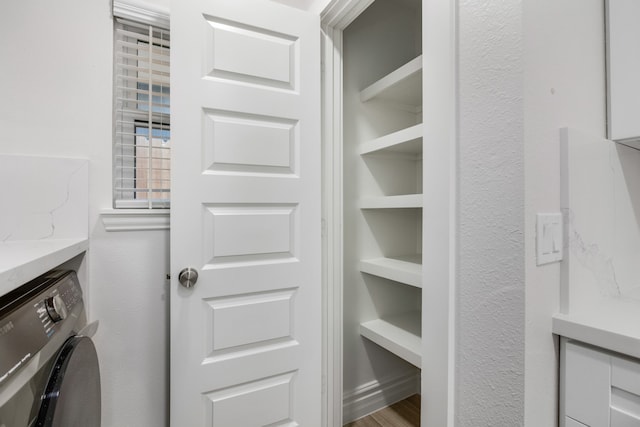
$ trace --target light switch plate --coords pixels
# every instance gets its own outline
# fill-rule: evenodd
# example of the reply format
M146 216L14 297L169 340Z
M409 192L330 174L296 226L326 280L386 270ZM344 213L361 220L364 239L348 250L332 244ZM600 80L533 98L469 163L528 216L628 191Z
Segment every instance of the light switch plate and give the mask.
M563 234L562 213L537 213L536 240L537 265L542 265L562 260L563 256Z

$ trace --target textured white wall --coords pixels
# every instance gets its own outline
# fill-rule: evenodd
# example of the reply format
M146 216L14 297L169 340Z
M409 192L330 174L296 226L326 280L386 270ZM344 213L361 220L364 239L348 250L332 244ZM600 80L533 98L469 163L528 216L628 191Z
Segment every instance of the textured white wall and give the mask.
M459 0L459 199L458 274L456 344L456 426L518 426L524 423L524 335L525 331L524 224L523 51L522 2L502 0L487 2Z
M111 206L112 62L112 25L109 0L90 1L74 0L25 0L4 5L0 18L0 58L0 128L4 132L0 152L86 158L90 160L89 230L90 234L89 268L91 296L90 305L92 317L100 320L101 326L95 338L101 365L103 396L103 426L162 426L166 424L167 392L167 317L164 274L168 271L168 233L164 231L128 233L105 233L98 212Z
M577 128L593 136L605 137L604 18L603 0L524 0L525 57L524 113L525 121L525 180L526 208L525 212L526 294L525 425L532 427L557 425L557 348L551 332L551 317L559 308L560 263L537 267L535 263L535 212L560 212L560 128L566 126Z

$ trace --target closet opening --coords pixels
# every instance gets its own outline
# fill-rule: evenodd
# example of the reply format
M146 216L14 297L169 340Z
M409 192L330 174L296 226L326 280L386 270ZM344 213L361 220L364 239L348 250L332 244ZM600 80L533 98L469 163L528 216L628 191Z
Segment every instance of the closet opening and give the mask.
M342 350L343 424L353 426L420 426L420 391L422 295L422 206L429 201L423 194L422 81L422 13L420 0L376 0L344 29L342 39L343 88L342 121L342 228L343 334Z

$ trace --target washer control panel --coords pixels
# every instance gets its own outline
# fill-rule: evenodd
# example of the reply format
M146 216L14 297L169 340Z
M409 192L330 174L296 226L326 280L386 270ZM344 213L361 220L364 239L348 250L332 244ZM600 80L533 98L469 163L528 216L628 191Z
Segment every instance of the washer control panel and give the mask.
M26 284L4 296L0 297L0 385L19 370L46 345L66 321L74 321L82 309L82 293L75 271L52 271Z

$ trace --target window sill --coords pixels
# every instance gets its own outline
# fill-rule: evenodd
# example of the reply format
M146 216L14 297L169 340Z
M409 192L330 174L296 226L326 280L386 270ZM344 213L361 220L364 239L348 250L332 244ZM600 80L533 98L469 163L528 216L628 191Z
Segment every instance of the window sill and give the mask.
M159 210L137 209L108 209L102 210L100 214L105 230L109 232L118 231L138 231L161 230L170 230L170 209Z

